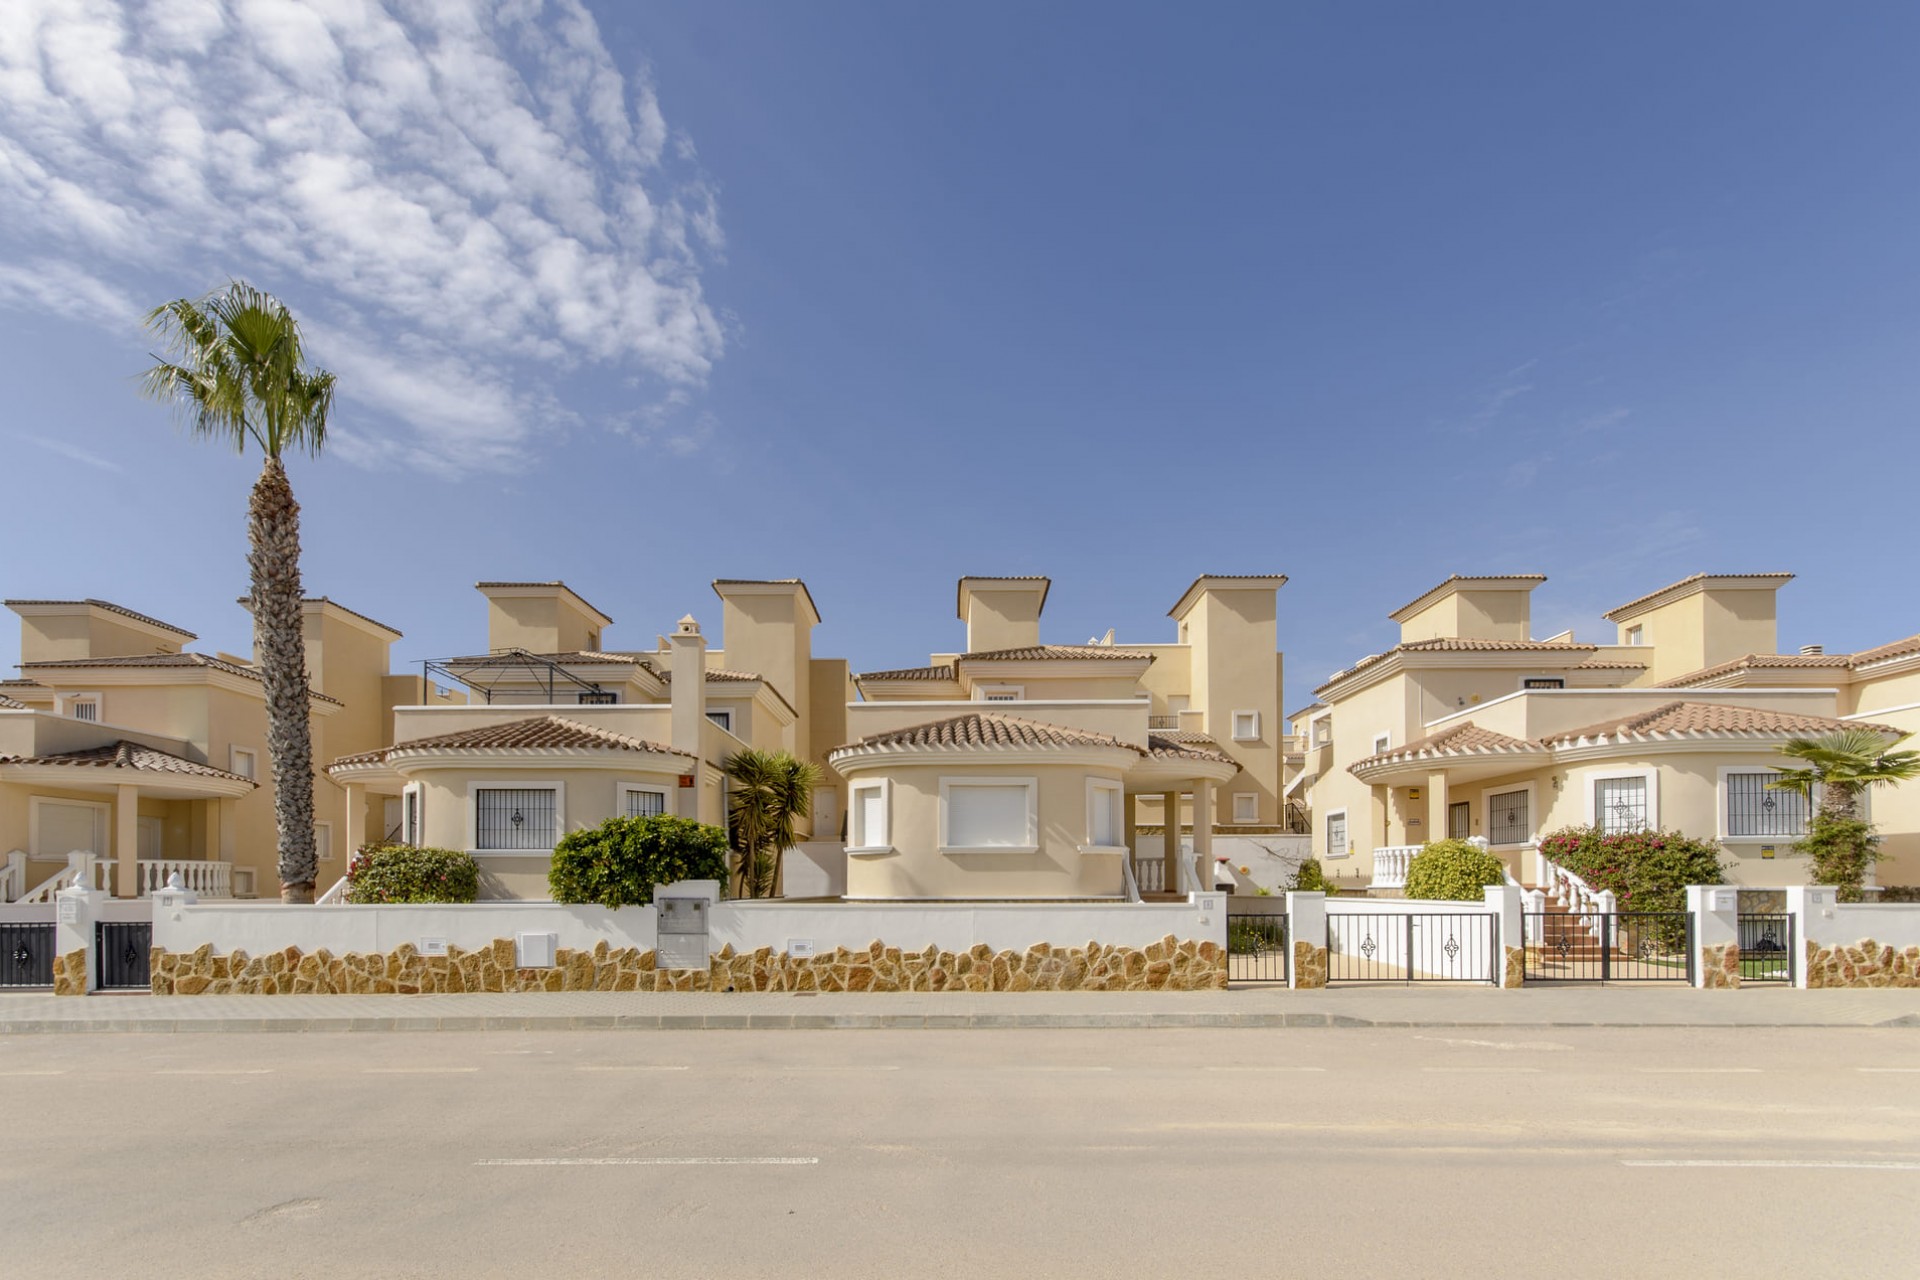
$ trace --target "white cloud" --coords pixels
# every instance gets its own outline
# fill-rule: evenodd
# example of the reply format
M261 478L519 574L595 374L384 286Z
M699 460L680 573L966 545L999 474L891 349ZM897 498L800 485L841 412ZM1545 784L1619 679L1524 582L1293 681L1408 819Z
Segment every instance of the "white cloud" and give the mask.
M16 0L0 7L0 248L13 266L0 267L0 306L45 307L66 296L94 320L128 309L129 278L167 294L196 291L240 275L285 295L310 326L316 355L342 375L342 395L394 418L396 431L341 426L343 455L454 472L511 467L528 455L534 435L579 423L582 409L565 403L581 370L598 366L641 383L643 396L694 425L657 431L659 442L693 449L711 428L689 405L725 348L724 328L705 298L700 273L724 249L712 191L696 168L691 142L671 131L644 75L622 76L580 0L392 0Z
M122 468L118 463L66 441L33 434L19 433L18 438L39 448L92 468L113 473L121 472Z

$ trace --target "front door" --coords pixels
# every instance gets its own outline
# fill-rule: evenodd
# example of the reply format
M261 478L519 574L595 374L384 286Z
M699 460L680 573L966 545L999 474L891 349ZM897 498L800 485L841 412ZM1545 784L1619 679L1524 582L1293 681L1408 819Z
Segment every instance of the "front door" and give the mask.
M1458 840L1470 839L1470 802L1457 802L1448 805L1448 838Z
M143 816L138 819L138 858L144 860L158 860L164 858L163 845L164 824L162 818Z

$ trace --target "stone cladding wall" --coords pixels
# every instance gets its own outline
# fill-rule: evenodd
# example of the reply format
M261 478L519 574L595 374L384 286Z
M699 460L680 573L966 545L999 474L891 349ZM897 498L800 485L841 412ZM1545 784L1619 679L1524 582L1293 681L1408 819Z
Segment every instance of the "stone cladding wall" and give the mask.
M1866 939L1851 945L1823 946L1810 942L1806 945L1807 983L1809 988L1877 987L1920 987L1920 946L1909 946L1902 950Z
M1312 989L1323 988L1327 985L1328 971L1328 949L1323 946L1317 946L1305 940L1296 940L1294 944L1294 986L1298 989Z
M1702 978L1701 986L1706 989L1733 989L1741 986L1740 963L1741 952L1738 943L1703 946L1700 951L1699 961Z

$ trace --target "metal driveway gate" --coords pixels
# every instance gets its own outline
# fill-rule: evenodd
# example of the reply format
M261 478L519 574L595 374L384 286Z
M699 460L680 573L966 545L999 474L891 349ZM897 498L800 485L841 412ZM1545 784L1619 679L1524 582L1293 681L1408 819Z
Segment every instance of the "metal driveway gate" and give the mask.
M1740 951L1740 974L1742 983L1793 983L1795 979L1796 952L1793 916L1787 913L1743 914L1737 916L1737 934Z
M1526 941L1523 976L1526 981L1598 982L1625 981L1693 983L1693 919L1687 910L1653 912L1613 912L1522 913L1523 935Z
M1231 983L1286 983L1289 978L1290 952L1288 916L1285 912L1256 912L1248 910L1236 910L1230 897L1226 917L1229 979Z
M149 969L152 926L150 921L98 921L96 925L97 987L103 990L151 990Z
M1328 982L1497 982L1496 951L1496 917L1489 913L1427 912L1337 913L1328 911Z
M51 987L53 983L53 960L56 946L53 922L0 922L0 988Z

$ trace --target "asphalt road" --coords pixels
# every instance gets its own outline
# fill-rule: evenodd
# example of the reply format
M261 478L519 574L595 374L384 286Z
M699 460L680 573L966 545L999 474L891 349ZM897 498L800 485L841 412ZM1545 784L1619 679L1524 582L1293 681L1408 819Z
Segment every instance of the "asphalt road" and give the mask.
M1624 1277L1915 1276L1920 1270L1920 1035L1910 1030L1691 1030L1321 1031L608 1032L4 1037L0 1045L6 1159L0 1161L0 1271L17 1276L1212 1276Z

